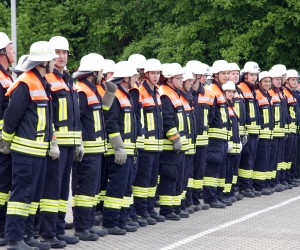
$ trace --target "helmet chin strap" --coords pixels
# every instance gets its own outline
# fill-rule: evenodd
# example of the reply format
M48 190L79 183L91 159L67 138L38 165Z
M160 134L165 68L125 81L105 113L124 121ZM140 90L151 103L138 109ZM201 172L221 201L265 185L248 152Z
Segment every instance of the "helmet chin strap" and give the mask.
M0 55L5 55L6 58L9 66L11 63L7 55L6 48L4 48L0 50Z
M50 61L48 61L46 66L45 66L42 64L38 65L41 67L46 69L46 73L50 73Z

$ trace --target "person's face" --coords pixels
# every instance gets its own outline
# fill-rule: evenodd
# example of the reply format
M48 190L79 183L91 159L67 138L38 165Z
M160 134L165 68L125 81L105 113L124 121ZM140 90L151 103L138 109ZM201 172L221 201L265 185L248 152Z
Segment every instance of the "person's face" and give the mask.
M259 85L262 90L266 92L267 91L270 89L271 85L271 79L270 77L266 77L264 78L260 81Z
M233 98L235 93L235 90L226 90L225 93L226 99L232 101Z
M207 76L205 75L201 75L200 78L200 82L201 84L205 84L207 80Z
M229 71L221 71L215 75L217 76L216 79L216 80L222 84L224 84L228 81L229 77Z
M188 93L191 89L191 88L193 85L195 81L195 79L189 79L185 81L184 84L184 88Z
M171 78L171 80L173 84L176 89L180 89L182 87L183 83L183 74L178 74L180 75L177 75Z
M50 61L49 66L49 73L52 73L54 69L55 63L55 59L54 59Z
M148 78L151 84L155 86L158 84L160 77L160 71L152 71L148 72Z
M114 73L112 72L107 72L106 77L106 79L108 79L112 78Z
M55 51L58 56L55 60L55 66L60 69L65 69L63 68L67 65L68 57L68 52L67 50L57 49Z
M230 71L229 74L229 80L235 83L236 85L239 81L239 75L240 75L238 70L232 70L234 71Z
M248 80L246 81L253 85L255 84L257 80L258 74L254 73L248 73L245 75L245 79Z
M292 89L296 89L297 87L298 82L298 78L294 77L290 77L288 80L288 83L291 88Z
M8 44L6 47L6 50L7 56L11 64L12 64L14 63L16 58L15 57L15 53L16 55L14 48L13 50L13 46L12 44Z
M275 77L273 78L272 79L272 83L276 88L280 88L282 84L282 77Z

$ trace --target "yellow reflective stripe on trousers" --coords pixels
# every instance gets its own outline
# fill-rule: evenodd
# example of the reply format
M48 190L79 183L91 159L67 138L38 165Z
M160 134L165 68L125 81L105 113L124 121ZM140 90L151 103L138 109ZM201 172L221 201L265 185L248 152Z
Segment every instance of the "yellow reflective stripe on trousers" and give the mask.
M4 120L2 118L0 121L0 130L2 130L4 124Z
M94 203L94 197L83 195L75 195L74 206L81 207L93 207Z
M193 188L196 189L201 189L203 186L203 180L199 180L193 179Z
M188 181L187 187L189 188L193 188L193 184L194 180L193 178L189 178Z
M18 215L27 217L29 213L30 204L24 203L22 202L8 201L7 208L7 215Z
M225 178L218 178L218 187L224 188L225 186Z
M207 186L216 187L218 186L218 178L210 177L204 177L203 180L203 186Z
M0 192L0 205L6 205L4 204L8 201L9 197L9 193L6 193Z
M59 101L59 121L63 121L68 119L67 108L67 98L60 98L58 99Z
M43 212L48 212L57 213L59 208L59 200L43 199L41 199L40 202L40 211Z
M146 187L133 186L132 188L133 190L133 195L134 197L143 198L147 198L148 196L148 188Z
M267 178L267 174L266 172L254 171L253 172L252 179L255 180L266 180Z
M247 170L245 169L239 168L238 172L238 176L243 178L247 178L251 179L252 178L253 170Z
M122 198L118 198L106 196L105 195L104 202L103 206L107 208L117 209L121 209L121 207L123 200Z
M157 187L156 186L154 187L149 187L148 190L148 196L146 197L151 198L155 197Z
M101 190L99 196L99 200L100 202L105 200L106 192L106 190Z
M124 196L122 200L121 207L124 208L129 208L132 203L133 205L133 202L132 197Z
M173 206L175 196L174 198L174 196L160 195L159 198L159 202L160 206Z
M39 204L39 202L32 202L30 205L29 210L29 214L34 215L36 214Z
M234 175L233 174L232 184L236 184L237 182L237 180L238 176Z
M59 200L59 204L58 211L61 212L66 213L67 212L67 208L68 202L67 200Z
M181 205L182 195L176 195L178 196L174 196L173 199L173 205L176 206L180 206Z

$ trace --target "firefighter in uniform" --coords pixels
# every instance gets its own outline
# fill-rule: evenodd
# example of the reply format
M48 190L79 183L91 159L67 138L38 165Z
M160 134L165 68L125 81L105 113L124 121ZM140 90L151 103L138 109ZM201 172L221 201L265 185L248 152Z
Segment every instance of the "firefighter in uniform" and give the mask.
M270 162L270 145L272 138L273 123L273 109L271 97L268 92L271 87L271 75L268 71L264 71L259 73L259 79L258 88L256 91L256 99L258 103L259 107L260 123L260 129L259 140L257 146L257 153L255 158L252 178L253 188L257 191L261 192L262 195L268 195L273 194L271 190L267 188L268 169Z
M239 158L237 157L240 153L242 149L242 144L240 139L239 128L239 117L234 107L234 97L236 93L236 86L234 82L229 81L222 86L225 93L226 101L227 101L230 120L231 124L231 128L229 134L228 140L231 145L228 148L226 160L226 174L224 192L224 196L229 199L232 203L238 201L235 197L235 193L233 191L234 177L236 177L237 170L236 165L237 167L237 162Z
M206 167L205 165L203 184L203 196L204 202L209 204L212 208L225 208L228 206L232 205L231 201L223 197L223 192L225 184L225 180L226 168L225 168L228 145L228 134L230 126L229 116L227 104L224 96L224 92L221 86L228 81L229 69L229 65L227 61L223 60L219 60L214 62L212 69L213 77L212 83L206 88L215 93L214 106L214 110L209 118L209 124L208 135L209 141L207 150Z
M52 72L54 67L54 59L57 57L54 50L48 41L40 41L31 45L30 50L30 54L24 66L25 73L20 76L11 86L7 91L6 95L10 97L10 102L4 116L4 121L1 152L6 154L12 152L12 189L10 198L8 202L6 226L6 237L8 241L8 249L49 249L50 245L33 239L33 221L42 193L45 176L47 157L46 159L47 152L53 161L59 157L59 150L52 129L52 107L50 101L50 86L46 81L44 77L46 73ZM27 231L26 244L24 240L26 222L31 216L30 225L31 232Z
M279 179L281 175L282 170L281 169L283 158L284 149L285 133L285 125L286 121L285 117L287 113L285 111L285 99L281 90L282 83L283 79L286 69L284 65L274 65L270 71L272 78L272 87L268 92L272 99L273 109L274 126L273 131L273 138L271 142L270 149L270 164L269 173L270 177L267 181L267 185L273 190L271 191L281 192L285 190L285 187L280 183Z
M12 42L6 34L0 31L0 90L1 90L0 94L1 98L0 105L0 137L2 137L3 121L4 113L8 105L9 97L5 96L8 88L13 81L13 79L9 72L9 65L15 62L15 53L13 49ZM9 196L9 192L11 189L11 183L12 179L11 174L11 154L4 154L0 152L0 246L3 246L7 244L5 237L5 223L6 217L7 203Z
M184 218L189 216L188 212L181 211L180 207L181 203L184 168L184 151L188 150L187 129L187 123L183 105L176 90L181 88L182 84L183 72L181 65L175 63L167 65L165 70L163 72L166 82L161 85L159 89L159 93L161 96L162 109L163 125L163 151L160 156L160 170L159 168L160 180L158 190L160 206L160 214L164 216L168 220L180 220L182 216Z
M108 181L103 210L103 227L107 228L109 234L118 235L123 235L127 232L133 232L137 230L137 226L131 226L126 223L130 204L132 203L132 184L134 161L136 150L136 139L137 135L136 130L136 120L134 110L133 102L129 92L131 85L131 77L138 73L127 60L117 63L113 78L120 80L114 101L110 110L105 113L105 118L106 130L108 135L107 156L106 161L108 165L107 169L108 173Z
M188 130L189 150L185 151L185 165L184 170L183 189L181 207L182 211L186 211L190 214L194 213L194 208L190 203L186 204L187 200L186 196L188 187L192 189L193 179L193 175L195 155L196 150L195 145L196 139L196 135L195 131L196 125L195 115L193 105L193 97L190 92L195 80L195 78L192 72L185 68L184 67L184 72L183 85L179 92L180 99L183 105L185 112L187 120Z
M44 241L50 241L51 247L62 248L69 244L74 244L80 241L78 237L66 235L64 230L65 228L65 217L67 210L67 205L69 194L70 176L74 155L76 160L80 161L83 156L83 148L81 144L80 115L78 97L73 85L73 80L70 76L64 69L67 63L69 52L69 44L66 38L60 36L56 36L49 39L58 56L55 62L55 68L53 73L46 74L45 78L51 86L51 90L53 111L53 119L56 137L60 150L60 158L54 161L48 158L45 183L42 198L40 204L40 233Z
M103 204L105 195L106 193L106 189L108 180L107 175L107 170L106 157L104 157L101 172L101 177L99 194L99 198L97 208L96 224L98 220L102 221ZM96 86L101 98L104 96L106 87L106 82L107 80L112 78L115 68L116 63L112 60L108 59L104 59L103 68L103 78L101 82L98 82Z
M242 144L243 145L245 145L248 139L248 134L245 126L246 120L246 112L245 101L243 97L242 92L238 86L240 79L240 70L239 66L235 63L229 63L230 70L229 75L229 80L235 83L236 87L236 91L233 100L234 105L234 109L238 117L239 127L239 133ZM238 171L240 163L241 155L241 153L237 153L239 154L235 154L235 158L232 164L233 164L233 176L231 194L231 200L234 201L236 200L234 198L237 200L241 200L245 197L239 192L237 185ZM234 197L233 196L234 193Z
M252 183L252 177L254 162L256 155L258 138L260 126L259 123L259 116L258 105L255 96L256 96L255 89L258 74L260 70L257 63L253 62L248 62L244 65L243 72L239 86L245 101L246 111L246 122L245 126L247 130L248 135L248 139L242 150L240 164L238 172L238 182L239 192L243 194L245 197L252 198L256 196L261 196L261 193L259 191L253 190Z
M162 69L161 64L158 59L148 59L146 63L144 72L145 78L139 89L140 95L140 100L142 104L143 112L142 118L143 120L145 132L144 147L139 153L138 160L138 170L133 185L134 204L137 214L148 221L148 224L156 224L156 222L164 222L165 220L164 216L157 214L154 208L155 195L156 191L158 176L160 152L163 150L162 139L163 134L162 127L161 102L157 86ZM152 220L149 219L151 216Z
M75 234L79 239L89 241L94 241L101 237L105 236L108 232L104 229L98 229L94 226L95 222L96 207L98 200L98 195L100 187L101 171L105 149L105 141L106 137L105 132L103 110L109 110L114 97L114 93L115 89L113 84L107 86L106 92L108 95L106 100L106 93L102 99L98 92L95 83L102 80L103 61L103 57L95 53L91 53L81 58L79 70L73 74L74 78L78 79L77 90L79 96L80 116L84 154L83 158L76 166L76 170L77 180L75 189L74 212L74 218Z
M297 99L295 97L293 92L297 87L297 82L299 78L297 71L292 69L287 71L284 77L284 93L287 99L288 113L288 125L289 133L286 139L285 143L284 160L283 158L285 180L287 183L289 188L293 188L293 179L295 172L295 161L297 149L297 126L299 123L299 107L297 103Z
M194 169L192 175L192 179L189 179L187 197L187 207L192 205L194 211L205 210L209 209L210 207L207 203L201 204L199 198L200 200L201 193L203 186L203 180L204 170L206 162L207 149L208 141L208 121L209 113L213 110L214 94L204 87L207 80L207 78L210 74L208 66L197 61L189 61L186 65L188 70L192 71L195 81L192 87L193 103L196 125L196 152L194 165Z

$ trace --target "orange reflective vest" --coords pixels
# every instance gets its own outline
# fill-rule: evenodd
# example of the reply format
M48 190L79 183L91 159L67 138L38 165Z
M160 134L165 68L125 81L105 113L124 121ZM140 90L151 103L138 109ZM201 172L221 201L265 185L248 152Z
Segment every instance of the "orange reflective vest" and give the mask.
M271 99L273 107L273 116L274 120L273 137L284 137L285 133L283 118L284 115L281 102L281 100L284 97L280 98L281 93L279 91L278 93L273 90L275 89L270 89L268 92L272 99Z
M163 135L161 107L161 103L160 96L155 87L154 90L150 89L148 82L144 82L139 88L140 98L140 102L142 105L143 113L142 117L145 130L144 146L144 150L149 151L154 151L158 152L163 150ZM155 95L155 100L154 98Z
M288 111L288 132L291 133L296 133L297 131L297 118L299 119L297 116L298 108L299 110L296 98L293 95L292 91L286 87L285 86L283 92L286 97L287 101Z
M173 150L173 144L172 140L177 139L179 134L182 145L182 151L185 151L189 149L189 143L187 138L188 132L186 115L184 109L183 104L180 99L180 98L174 89L165 84L162 84L159 89L159 93L161 96L165 96L169 98L170 102L171 101L176 114L174 117L174 121L176 125L176 126L170 129L164 133L163 148L163 150ZM164 112L162 114L164 117Z
M11 150L22 154L26 154L41 157L45 157L49 148L49 142L52 136L52 122L50 112L50 105L51 105L43 84L34 72L30 71L22 74L16 80L8 89L6 95L10 96L14 90L18 87L21 82L25 83L28 87L31 100L28 105L27 109L23 115L22 119L18 123L17 129L14 134L9 134L3 131L3 139L11 141ZM18 104L22 106L22 103ZM5 121L4 126L5 128Z
M273 118L271 98L268 94L269 93L264 93L261 89L257 89L259 90L256 90L256 99L258 103L259 107L260 119L260 127L261 127L260 131L259 138L264 139L272 139L273 122Z
M207 85L207 89L214 93L216 101L215 112L214 116L210 124L208 131L208 137L211 138L226 140L226 142L228 138L228 134L230 126L228 111L228 109L225 97L224 98L224 93L220 86L219 87L220 83L213 82L208 87Z
M104 121L103 112L100 100L96 95L97 91L95 86L95 92L85 83L80 81L77 84L77 89L78 93L82 92L86 94L87 99L87 103L80 103L80 107L85 109L80 111L81 115L81 121L82 137L84 149L85 154L103 154L105 151L105 138ZM80 97L78 101L81 101Z
M243 97L244 97L246 109L246 122L245 126L249 134L259 134L260 125L259 116L259 110L257 102L254 96L255 93L251 90L248 84L244 82L239 83L239 88L242 92Z

